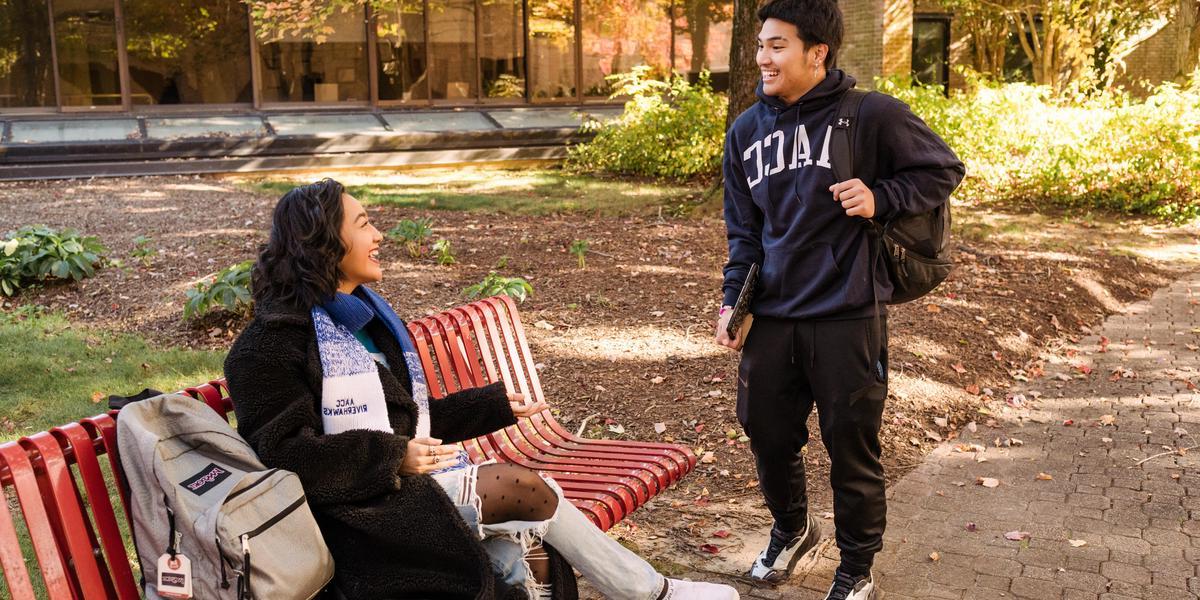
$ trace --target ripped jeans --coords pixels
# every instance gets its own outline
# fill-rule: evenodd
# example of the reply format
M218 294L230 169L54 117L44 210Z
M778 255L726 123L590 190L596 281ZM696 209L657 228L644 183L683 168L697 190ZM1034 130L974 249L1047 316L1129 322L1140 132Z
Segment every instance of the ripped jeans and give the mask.
M493 568L509 586L523 586L533 599L542 597L544 587L533 580L525 557L531 548L543 541L552 546L593 585L608 598L615 600L655 600L661 592L665 580L648 562L622 546L599 529L571 503L565 499L559 485L547 476L541 477L554 491L558 498L557 510L550 519L543 521L511 521L489 524L480 523L481 501L475 490L479 464L433 475L451 499L470 528L477 533L490 557Z

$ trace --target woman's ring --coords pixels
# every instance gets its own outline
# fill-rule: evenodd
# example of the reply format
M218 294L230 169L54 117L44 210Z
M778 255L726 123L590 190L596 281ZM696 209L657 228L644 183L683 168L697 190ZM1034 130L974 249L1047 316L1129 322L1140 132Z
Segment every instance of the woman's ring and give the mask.
M432 457L433 455L434 457L436 453L434 447L430 446L428 450L428 455Z

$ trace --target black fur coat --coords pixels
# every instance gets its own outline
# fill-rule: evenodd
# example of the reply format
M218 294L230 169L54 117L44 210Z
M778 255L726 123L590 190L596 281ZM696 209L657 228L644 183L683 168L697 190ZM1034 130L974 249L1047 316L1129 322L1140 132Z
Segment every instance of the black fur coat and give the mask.
M418 408L411 398L411 385L400 346L377 319L367 328L393 369L379 368L393 434L361 429L325 436L319 410L323 375L310 314L285 307L259 307L254 318L233 345L223 367L234 402L238 430L266 465L297 472L336 564L336 588L349 599L406 598L492 599L502 585L497 583L485 551L438 484L429 476L397 476L409 438L414 435ZM501 383L467 390L431 402L431 435L447 444L482 435L516 423ZM525 598L523 590L513 589L504 594L504 598Z

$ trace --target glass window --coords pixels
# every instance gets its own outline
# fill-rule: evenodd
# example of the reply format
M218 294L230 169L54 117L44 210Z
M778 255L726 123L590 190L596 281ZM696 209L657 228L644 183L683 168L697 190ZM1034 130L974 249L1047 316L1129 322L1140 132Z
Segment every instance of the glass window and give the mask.
M942 85L945 89L948 85L949 20L943 17L925 17L919 16L914 19L912 60L912 72L914 81L924 85Z
M49 33L50 29L46 0L0 0L0 107L38 107L55 105L52 56Z
M53 4L55 34L62 100L63 106L97 106L121 104L121 93L118 69L114 5L113 0L56 0Z
M493 101L519 101L525 98L526 73L524 57L525 53L524 18L521 0L480 0L479 7L481 11L480 50L480 67L484 98Z
M1019 81L1031 83L1035 81L1032 62L1021 45L1020 32L1015 26L1010 26L1011 32L1005 51L1003 74L1006 81ZM1037 35L1042 36L1042 18L1039 14L1035 19ZM1030 34L1026 34L1026 41L1032 47L1034 42Z
M195 0L183 3L160 0L123 0L123 5L132 102L136 104L172 104L247 103L252 101L248 23L246 6L239 0Z
M359 4L344 11L339 11L330 16L321 35L286 33L279 40L261 44L259 48L262 77L262 102L308 102L325 103L370 101L367 70L365 14L363 5Z
M373 9L375 17L378 45L378 66L379 98L383 100L425 100L429 98L428 87L423 0L392 0L378 3Z
M606 0L582 0L582 31L583 79L581 84L586 97L606 97L611 94L611 83L605 78L610 75L629 72L634 66L642 64L649 65L656 76L666 76L670 69L671 22L669 16L670 2L665 0L632 0L614 3Z
M574 0L529 0L529 6L531 94L533 102L575 98L576 94L575 75L575 49Z
M432 99L457 101L472 100L478 96L476 88L475 0L429 0L429 50L431 93Z
M687 74L690 81L695 82L703 69L711 72L712 86L719 91L727 91L729 79L729 60L731 45L733 4L731 0L677 0L673 7L675 55L674 67L677 72Z

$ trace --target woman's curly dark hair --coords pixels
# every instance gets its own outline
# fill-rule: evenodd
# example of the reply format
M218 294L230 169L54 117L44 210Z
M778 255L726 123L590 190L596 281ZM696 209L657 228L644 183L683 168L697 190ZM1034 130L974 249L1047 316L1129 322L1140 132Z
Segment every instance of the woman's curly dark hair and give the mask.
M335 294L342 274L338 265L346 253L340 234L343 213L342 198L345 186L334 180L326 178L318 182L298 187L284 194L274 209L270 234L252 271L252 287L255 305L272 304L289 306L306 310L330 300Z

